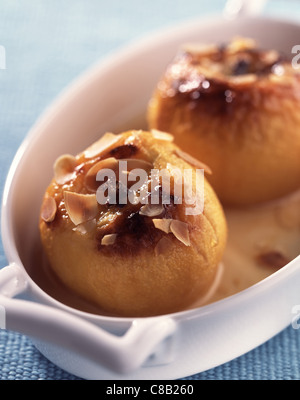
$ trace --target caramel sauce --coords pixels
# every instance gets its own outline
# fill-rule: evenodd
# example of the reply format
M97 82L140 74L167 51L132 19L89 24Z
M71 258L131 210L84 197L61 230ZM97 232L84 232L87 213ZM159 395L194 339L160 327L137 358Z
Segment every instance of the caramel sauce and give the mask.
M111 157L114 157L118 159L127 159L135 155L138 151L137 145L136 147L134 144L128 144L122 145L115 148L110 151L109 153Z
M97 250L106 255L117 254L124 257L133 256L138 256L140 252L142 252L150 248L152 252L160 239L164 236L163 232L155 228L151 217L143 216L139 214L140 205L138 211L133 211L132 206L128 206L121 210L119 219L114 223L103 229L99 229L96 235L97 245ZM177 207L173 203L169 205L164 205L163 211L159 218L165 218L176 219L177 215ZM101 241L104 236L115 232L117 236L115 243L109 246L105 246L101 245ZM173 240L172 236L169 240Z

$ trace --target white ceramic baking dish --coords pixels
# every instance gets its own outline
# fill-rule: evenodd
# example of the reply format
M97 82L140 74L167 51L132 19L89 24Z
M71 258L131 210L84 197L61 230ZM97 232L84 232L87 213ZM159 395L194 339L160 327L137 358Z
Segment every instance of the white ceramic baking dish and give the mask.
M300 25L293 23L258 17L242 17L233 20L222 17L205 20L196 20L160 32L109 57L76 81L43 115L20 146L10 169L5 186L2 208L2 226L3 244L9 265L0 271L0 301L2 317L7 329L18 331L32 338L37 348L50 360L68 372L87 379L174 379L194 374L211 368L238 357L266 341L290 324L293 317L292 310L300 301L300 257L296 258L285 267L245 290L214 303L183 312L151 318L137 319L109 317L78 310L57 300L42 290L32 278L32 263L38 262L34 257L38 234L38 216L43 193L52 175L52 165L57 156L64 153L76 154L105 132L141 127L148 101L158 79L182 43L194 41L209 42L223 42L238 34L253 37L266 47L273 47L286 52L296 44L300 36Z

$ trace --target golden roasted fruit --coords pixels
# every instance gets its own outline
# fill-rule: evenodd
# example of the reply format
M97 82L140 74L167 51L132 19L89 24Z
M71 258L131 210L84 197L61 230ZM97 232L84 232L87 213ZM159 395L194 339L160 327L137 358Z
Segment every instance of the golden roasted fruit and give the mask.
M300 73L292 67L291 62L283 58L277 51L258 49L254 40L237 38L226 46L192 46L179 52L158 84L148 107L148 119L150 128L170 132L174 135L175 143L183 150L209 165L213 174L207 178L224 204L238 206L267 201L286 195L300 187Z
M184 309L205 296L214 281L218 265L222 259L226 238L226 223L222 208L214 192L205 179L203 187L198 188L196 170L181 154L179 148L172 143L170 135L156 132L130 131L119 135L107 134L95 144L75 157L64 157L56 164L56 170L67 170L64 178L59 182L54 178L46 191L40 218L40 231L43 247L51 268L62 282L77 295L95 305L106 314L131 317L141 317L176 312ZM111 177L105 180L99 173L111 170L118 179L112 198L99 204L99 187L108 188L112 181ZM184 189L185 184L197 196L204 197L204 212L194 213L196 204L190 202L190 192L186 195ZM193 171L188 179L181 182L182 202L178 202L178 171ZM126 190L127 203L119 201L123 179L133 178ZM137 173L142 170L146 178L138 189L134 180ZM170 184L165 191L164 182L166 171L170 171ZM152 175L152 169L163 173L156 181ZM66 160L67 169L61 168L62 160ZM128 170L119 170L125 161ZM155 196L158 200L155 204L151 203ZM59 180L62 174L58 172ZM188 208L193 212L187 213Z

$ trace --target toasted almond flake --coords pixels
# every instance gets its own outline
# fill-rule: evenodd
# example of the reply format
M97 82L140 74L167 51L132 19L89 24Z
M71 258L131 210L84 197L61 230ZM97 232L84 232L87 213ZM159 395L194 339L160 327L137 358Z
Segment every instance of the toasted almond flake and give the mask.
M226 48L226 51L231 54L232 54L245 50L249 50L253 49L257 47L257 44L255 40L250 38L238 37L235 38L235 39L230 42Z
M192 54L194 53L198 55L207 56L217 53L219 49L218 48L216 45L212 44L207 44L189 43L191 44L186 44L182 46L182 49L187 52Z
M160 140L171 142L175 141L174 140L174 136L169 133L161 131L156 129L152 129L151 132L154 138Z
M91 220L78 225L74 228L73 227L73 231L78 232L83 235L84 235L91 232L96 226L96 219L93 219Z
M163 255L171 248L172 244L171 240L170 240L166 237L162 237L157 244L154 250L156 256Z
M246 75L237 76L233 76L231 77L231 81L233 84L242 85L248 85L252 84L258 79L256 74L244 74Z
M122 161L126 161L127 163L127 169L128 171L132 171L134 169L142 169L146 171L150 171L153 167L153 164L145 160L141 159L137 159L131 158L133 159L120 159L119 162Z
M102 153L118 142L123 137L120 135L116 135L112 133L106 133L96 142L89 147L84 151L84 156L87 158L92 158Z
M62 185L71 180L75 175L74 170L77 164L76 158L74 156L67 154L61 156L55 161L54 166L54 178L57 184Z
M184 244L187 246L190 246L190 241L188 224L178 220L172 220L170 226L170 230L178 240L179 240Z
M72 222L76 225L78 225L95 218L98 211L98 205L95 193L91 195L80 194L73 192L65 191L64 196L65 204L67 212Z
M156 228L166 233L169 233L170 231L170 227L172 219L154 219L152 220L155 227Z
M57 205L55 199L52 197L45 197L42 204L41 211L41 217L44 221L48 223L53 221L55 218L57 210Z
M108 234L103 237L101 241L101 245L107 246L109 245L113 245L115 243L117 236L117 234Z
M210 174L211 176L212 172L211 169L205 164L201 162L187 153L179 149L176 149L175 151L176 155L177 155L185 161L195 167L200 169L204 169L206 173Z
M283 74L281 75L279 75L273 74L269 76L269 80L270 80L275 83L284 83L286 84L291 83L292 85L291 79L289 79L289 77Z
M143 206L142 206L139 212L140 215L149 217L153 217L158 216L163 212L164 208L162 204L156 204L158 205L152 204L147 204Z
M269 50L262 54L262 59L265 64L273 65L274 64L278 61L280 57L278 51L274 50Z
M136 145L138 148L141 145L140 136L143 131L141 130L134 130L130 133L133 133L128 137L127 137L124 143L126 145Z
M118 167L118 161L113 157L111 157L100 161L90 168L85 177L84 183L85 183L86 188L90 190L90 191L94 191L96 192L99 186L99 182L96 181L97 174L100 170L105 169L109 169L115 172L117 171Z

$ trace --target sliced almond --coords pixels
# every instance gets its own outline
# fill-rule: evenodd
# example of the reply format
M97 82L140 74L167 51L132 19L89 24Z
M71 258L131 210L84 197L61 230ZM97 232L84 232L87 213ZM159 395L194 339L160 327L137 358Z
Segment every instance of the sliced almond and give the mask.
M103 237L101 241L101 245L107 246L109 245L113 245L115 243L117 236L117 234L108 234Z
M193 43L189 43L182 46L183 50L189 53L194 54L205 56L210 56L218 52L219 50L217 46L213 44L203 44Z
M100 161L93 166L88 172L85 177L85 186L91 191L97 191L99 184L96 179L97 174L100 170L105 169L110 169L115 173L117 181L119 178L119 172L120 166L119 162L126 162L126 170L122 171L127 175L131 171L135 169L141 169L149 172L153 166L152 164L144 160L140 159L122 159L118 160L114 156Z
M149 172L153 167L153 164L145 160L141 159L137 159L131 158L133 159L120 159L117 161L122 162L127 162L127 171L129 172L135 169L141 169L147 171L145 172Z
M231 41L226 48L226 51L230 54L234 54L241 51L254 49L255 48L257 47L257 44L255 40L250 38L238 37Z
M99 186L99 182L96 181L97 174L100 170L105 169L109 169L115 172L117 171L118 167L118 162L115 158L111 157L100 161L90 168L85 177L85 181L84 181L86 188L90 190L96 192Z
M178 240L180 240L184 245L189 246L190 246L190 241L188 224L178 220L171 220L170 229L170 230Z
M41 211L41 217L44 221L48 223L53 221L55 218L57 210L57 205L55 199L52 197L45 197L42 204Z
M210 174L211 176L212 172L211 169L205 164L201 162L187 153L179 149L176 149L175 151L176 155L177 155L185 161L195 167L200 169L204 169L206 173Z
M90 233L96 226L96 219L93 219L91 220L78 225L74 228L73 227L73 231L78 232L83 235Z
M258 79L256 74L247 74L245 75L237 76L233 76L231 77L231 81L233 84L240 85L250 85L254 83Z
M76 225L78 225L95 218L98 212L98 205L95 193L91 195L80 194L73 192L65 191L64 194L65 206L68 214L72 222Z
M139 212L140 215L149 217L153 217L161 215L164 209L163 205L161 204L156 204L158 205L152 204L147 204L143 206L142 206Z
M77 164L76 158L74 156L67 154L61 156L55 161L54 166L54 178L56 182L60 185L62 185L74 178L75 175L74 170Z
M269 50L262 54L261 57L263 61L265 64L274 65L280 58L279 53L275 50Z
M145 160L141 159L137 159L131 158L133 159L119 159L119 177L121 182L124 183L124 178L127 183L127 187L129 190L133 186L136 179L140 178L139 183L141 184L140 189L147 188L143 185L146 185L150 171L154 167L151 163ZM140 199L136 198L136 200L131 200L134 202L131 204L136 204L140 202ZM131 190L131 196L134 196L134 194ZM142 174L141 171L145 171L145 174Z
M157 244L154 250L156 256L163 255L171 248L172 244L171 240L170 240L165 236L161 238Z
M155 227L156 228L168 234L170 231L170 227L172 220L170 219L154 219L152 220Z
M152 135L155 139L161 140L169 142L173 142L174 140L174 136L169 133L161 131L156 129L152 129L151 131Z
M137 147L138 148L142 147L141 146L141 139L140 135L143 131L141 130L137 131L135 130L130 132L133 133L128 137L125 140L124 144L127 145L132 145Z
M89 147L84 151L84 156L87 158L92 158L98 155L99 155L121 140L122 136L120 135L116 135L112 133L106 133L96 142Z

